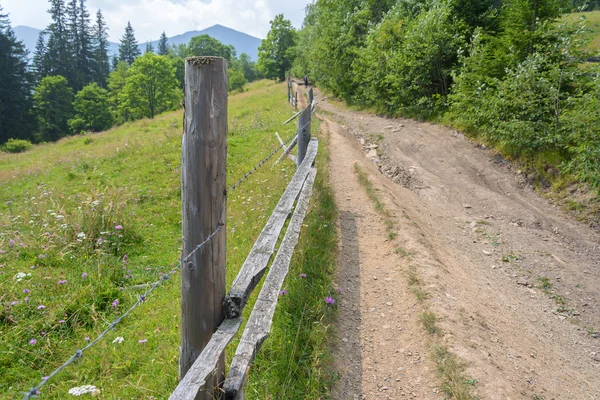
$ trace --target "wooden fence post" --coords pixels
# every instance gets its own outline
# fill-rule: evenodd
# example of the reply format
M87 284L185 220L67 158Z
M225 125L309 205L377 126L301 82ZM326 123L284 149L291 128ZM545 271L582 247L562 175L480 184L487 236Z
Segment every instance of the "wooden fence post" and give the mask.
M296 110L298 107L298 93L296 90L295 95L295 97L294 104Z
M288 103L290 103L292 102L291 91L291 86L292 88L291 81L291 75L289 75L287 80L288 90Z
M297 136L298 140L297 144L298 148L297 161L297 166L299 167L305 157L307 149L311 136L310 128L311 122L311 106L309 105L302 113L299 118L298 123L298 127Z
M185 60L185 102L184 131L182 142L182 219L183 241L182 258L186 257L216 229L218 225L225 222L226 160L227 138L227 99L228 93L227 60L216 57L192 57ZM206 245L194 253L181 268L181 345L179 375L183 378L223 320L222 304L225 294L225 254L226 237L224 226ZM213 380L197 398L204 400L212 399L218 396L218 387L224 378L224 354L219 363Z
M309 91L309 105L312 106L314 100L314 96L313 89L312 87Z

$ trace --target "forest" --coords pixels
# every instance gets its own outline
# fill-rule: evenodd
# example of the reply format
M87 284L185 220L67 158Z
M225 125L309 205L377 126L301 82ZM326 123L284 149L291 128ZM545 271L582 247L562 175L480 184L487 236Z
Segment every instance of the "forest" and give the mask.
M118 54L110 55L108 49L108 28L100 9L92 20L84 0L50 0L49 12L52 22L39 36L34 54L29 56L22 42L18 41L11 27L9 17L0 10L0 147L6 152L21 152L31 147L33 143L53 142L67 136L84 132L99 132L132 120L143 118L152 118L159 113L179 108L183 97L184 58L191 56L221 56L229 61L229 90L241 90L245 83L261 78L254 61L244 52L238 57L233 46L228 46L207 35L194 36L188 44L169 46L166 34L162 33L157 50L147 43L143 56L133 28L129 22L121 39Z
M598 7L597 2L558 0L317 0L307 7L303 28L297 32L296 53L292 73L297 76L308 75L324 88L350 104L388 115L431 120L451 125L498 149L508 158L520 160L538 174L539 181L546 185L573 179L600 187L600 80L598 65L584 62L592 55L586 45L584 20L568 23L561 19L565 13L577 10L587 11Z

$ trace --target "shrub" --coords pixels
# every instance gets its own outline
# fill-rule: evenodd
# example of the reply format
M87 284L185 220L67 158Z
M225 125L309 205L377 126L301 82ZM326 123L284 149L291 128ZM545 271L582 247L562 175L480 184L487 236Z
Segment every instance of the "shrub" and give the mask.
M19 153L24 152L28 150L32 147L32 143L28 140L14 139L9 139L2 148L3 151L10 153Z

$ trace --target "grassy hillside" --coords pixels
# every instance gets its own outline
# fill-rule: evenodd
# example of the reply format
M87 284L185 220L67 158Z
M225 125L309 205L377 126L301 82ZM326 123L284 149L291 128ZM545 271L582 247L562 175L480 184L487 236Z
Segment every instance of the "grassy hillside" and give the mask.
M587 46L587 49L596 55L600 50L600 10L595 11L578 13L571 13L564 16L561 20L566 21L572 23L576 22L582 18L585 20L585 26L590 30L585 33L586 38L591 39Z
M37 146L29 152L16 155L0 154L0 254L0 398L17 398L72 355L75 349L83 347L133 303L141 292L132 286L154 281L177 261L180 254L181 218L180 173L182 113L176 112L128 124L100 134L72 137L53 144ZM102 341L86 352L84 357L52 379L42 390L45 399L63 399L70 388L92 384L101 389L101 398L166 398L177 382L179 346L179 277L177 273ZM285 102L285 86L263 81L251 85L248 92L229 96L228 183L232 183L278 145L274 132L287 139L294 131L293 124L280 126L293 112ZM295 170L295 166L288 160L274 168L265 166L229 195L227 222L227 279L230 284ZM330 290L330 277L320 277L319 290ZM125 338L122 343L114 342L117 337Z

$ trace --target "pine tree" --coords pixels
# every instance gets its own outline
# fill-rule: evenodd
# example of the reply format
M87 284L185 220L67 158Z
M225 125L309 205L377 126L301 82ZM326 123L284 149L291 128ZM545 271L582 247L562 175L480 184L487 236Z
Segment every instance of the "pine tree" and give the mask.
M136 58L140 55L140 52L137 41L135 38L133 29L130 22L128 22L125 32L121 40L119 48L119 60L126 62L131 65Z
M40 82L42 78L48 75L49 68L48 57L48 51L45 38L47 35L47 31L41 31L38 37L32 63L33 82L36 84Z
M72 63L72 58L69 43L69 33L67 19L67 12L64 0L51 0L51 6L49 12L53 22L48 26L47 30L49 34L49 38L47 43L48 75L61 75L67 78L71 82L73 81L72 72L73 72Z
M0 143L6 142L9 138L22 139L31 139L33 127L30 116L31 104L31 91L30 76L27 70L27 52L22 42L18 41L11 27L7 15L2 14L2 8L0 7L0 113Z
M94 80L101 88L106 88L106 81L110 72L110 68L108 52L108 29L104 20L101 10L98 10L96 17L96 23L93 30L94 56Z
M169 51L168 44L168 40L166 35L164 31L163 31L160 37L160 39L158 43L158 55L163 55L163 56L167 55Z
M145 53L154 53L154 48L151 42L147 42L146 44Z
M87 85L94 80L94 56L92 44L92 35L90 25L90 15L85 5L85 0L79 0L78 15L78 31L80 47L80 52L76 55L77 59L76 67L80 72L83 78L82 87ZM77 88L78 91L81 88Z
M116 70L119 62L119 57L118 59L117 55L113 54L111 61L111 72Z

